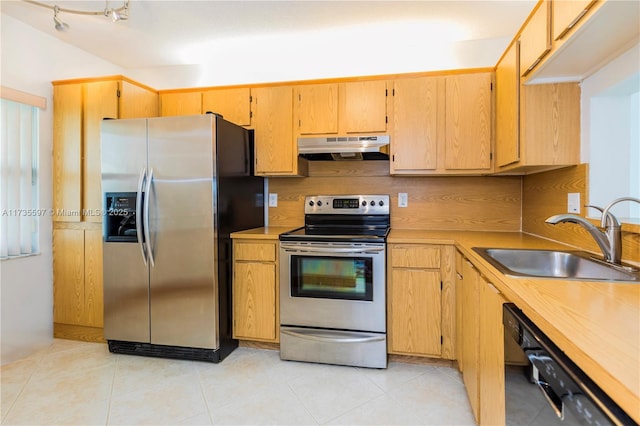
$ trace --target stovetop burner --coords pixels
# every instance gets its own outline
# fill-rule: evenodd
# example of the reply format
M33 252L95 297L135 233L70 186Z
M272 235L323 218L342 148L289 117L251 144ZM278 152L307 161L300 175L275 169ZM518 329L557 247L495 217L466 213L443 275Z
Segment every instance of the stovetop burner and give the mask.
M280 235L280 241L333 241L356 242L385 242L390 228L389 201L389 195L338 195L334 196L305 196L305 226Z

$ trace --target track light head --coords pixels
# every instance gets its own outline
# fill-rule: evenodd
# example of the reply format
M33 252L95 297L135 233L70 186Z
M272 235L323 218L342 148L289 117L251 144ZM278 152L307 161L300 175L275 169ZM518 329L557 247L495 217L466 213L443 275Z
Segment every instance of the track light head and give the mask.
M69 28L68 24L64 22L57 16L60 9L58 5L54 6L54 16L53 20L54 20L55 29L58 31L65 31Z

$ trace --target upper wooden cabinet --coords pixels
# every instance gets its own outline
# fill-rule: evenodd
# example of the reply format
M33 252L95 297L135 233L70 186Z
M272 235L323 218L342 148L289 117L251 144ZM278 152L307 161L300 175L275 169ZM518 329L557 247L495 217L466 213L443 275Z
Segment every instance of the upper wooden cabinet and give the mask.
M161 93L159 97L160 101L160 116L171 116L194 115L202 114L202 92L197 92L179 92Z
M307 173L303 168L306 163L299 161L293 134L293 89L289 86L280 86L278 87L262 87L254 90L255 113L254 127L255 131L255 174L266 176L293 176Z
M492 107L493 103L492 88L493 73L489 72L406 79L396 79L393 84L391 108L391 174L421 175L432 174L486 174L492 171Z
M496 173L520 173L524 174L578 164L580 152L580 88L578 83L562 83L531 85L520 85L518 67L517 44L512 44L496 68Z
M294 98L296 102L297 114L297 130L300 135L321 134L333 134L338 133L338 84L314 84L294 87Z
M150 116L157 116L158 108L157 93L145 87L125 80L106 79L99 81L77 82L54 82L53 195L54 221L65 222L101 222L100 210L102 206L100 160L100 130L102 120L106 118L134 118Z
M537 6L526 25L522 30L520 37L521 65L521 75L525 76L531 72L543 58L546 55L550 52L552 47L551 26L551 4L550 0L543 0Z
M202 92L202 113L213 112L222 115L224 119L241 126L250 127L252 115L251 108L251 89L247 87L242 88L220 89L207 90Z
M519 121L520 105L519 101L520 97L519 50L519 42L515 41L508 49L496 68L496 110L495 147L496 155L495 162L496 170L520 160L520 132Z
M391 155L390 170L392 174L410 174L436 170L438 164L437 152L439 132L443 132L442 125L438 126L439 110L444 106L444 77L421 77L420 78L400 79L394 81L391 100L393 113L391 137Z
M355 82L315 84L296 86L294 90L296 134L301 135L323 134L378 133L387 132L387 82L383 80L372 80Z
M581 20L596 1L597 0L555 0L552 2L553 12L553 40L558 40L562 38Z
M446 86L446 115L445 126L446 130L445 159L445 168L451 170L478 170L490 171L491 167L492 125L492 73L478 73L474 74L447 76L445 80Z

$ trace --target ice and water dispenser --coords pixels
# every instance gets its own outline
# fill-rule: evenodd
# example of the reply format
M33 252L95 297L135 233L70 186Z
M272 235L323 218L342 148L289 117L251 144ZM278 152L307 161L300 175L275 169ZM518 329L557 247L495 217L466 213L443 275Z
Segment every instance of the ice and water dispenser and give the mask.
M136 192L109 192L105 194L105 227L106 231L105 238L105 242L138 242L137 236L136 217Z

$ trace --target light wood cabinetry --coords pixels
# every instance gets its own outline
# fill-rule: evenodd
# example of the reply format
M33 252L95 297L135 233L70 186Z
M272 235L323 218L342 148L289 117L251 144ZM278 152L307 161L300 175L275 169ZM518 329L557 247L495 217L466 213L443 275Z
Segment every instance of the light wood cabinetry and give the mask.
M301 135L326 134L334 134L338 133L338 84L313 84L294 87L294 98L296 102L297 111L297 132Z
M492 137L493 73L489 72L474 73L401 79L395 79L392 94L391 167L391 174L405 175L450 174L486 174L492 171Z
M101 123L104 118L133 118L158 116L158 96L155 91L119 76L101 79L60 81L54 83L53 199L53 271L54 293L54 336L96 341L102 341L103 311L102 266L102 202L100 152L100 135Z
M521 85L518 70L518 49L516 43L511 45L496 68L496 158L495 173L519 173L524 174L578 164L580 153L580 88L578 83L561 83L530 85Z
M393 82L392 103L391 160L390 164L391 174L418 174L422 172L434 171L438 166L438 137L444 129L438 122L441 110L444 104L444 77L420 77L407 79L398 79Z
M248 87L240 88L218 89L207 90L202 92L202 113L213 112L222 115L224 119L241 126L250 127L252 115L251 108L251 89Z
M445 169L491 171L492 123L492 73L473 74L447 76L445 80L446 86L446 117L445 124L446 132Z
M160 116L171 116L194 115L202 114L202 92L194 92L174 92L162 93L159 95L160 107Z
M455 350L453 332L454 316L453 247L436 245L418 244L391 244L389 247L388 262L390 266L387 285L388 303L388 352L393 354L435 357L453 359Z
M521 54L521 75L525 76L530 73L551 50L552 46L551 29L551 0L542 0L538 5L523 29L520 36Z
M351 82L302 85L294 87L294 99L296 104L294 121L297 135L322 135L360 133L379 133L387 131L387 80L369 80Z
M460 333L462 341L461 358L463 380L475 419L479 422L480 416L479 369L479 340L480 340L478 323L480 318L479 301L479 286L480 276L478 272L468 260L464 259L462 266L462 287L456 290L461 291L461 321L460 325L461 329Z
M234 268L233 279L233 338L269 342L279 342L279 296L277 254L278 250L278 241L273 241L234 239L233 244L233 263Z
M496 288L481 276L479 283L479 304L480 308L479 333L480 338L479 349L479 367L480 425L498 425L505 424L505 377L504 354L504 333L502 317L502 306L506 301Z
M254 126L255 130L255 174L265 176L285 176L306 175L305 163L298 158L297 145L294 141L293 132L293 89L289 86L280 86L278 87L262 87L254 90L255 112Z
M502 307L506 300L495 287L483 277L470 261L457 251L456 255L457 285L456 313L459 319L456 330L459 341L457 356L458 364L463 376L463 380L476 421L479 425L488 425L505 424L504 332L502 322Z
M585 15L596 0L554 0L552 3L553 14L552 12L553 22L553 40L558 40L564 37Z

